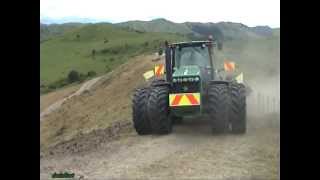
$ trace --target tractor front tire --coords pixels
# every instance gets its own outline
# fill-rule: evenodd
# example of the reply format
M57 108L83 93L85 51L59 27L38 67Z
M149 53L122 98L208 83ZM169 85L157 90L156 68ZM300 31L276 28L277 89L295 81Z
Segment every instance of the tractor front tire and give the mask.
M246 90L244 84L232 83L230 86L230 101L229 118L232 128L232 133L237 134L242 134L246 133Z
M209 86L208 98L209 102L209 115L211 120L212 132L214 134L219 134L227 132L229 127L228 112L228 103L229 99L227 85L223 84L213 84Z
M168 103L169 90L167 86L157 86L151 88L150 94L148 102L148 115L150 119L150 123L153 131L156 134L167 134L171 133L172 129L172 120L169 116L169 101Z
M132 105L133 119L134 127L136 131L139 135L143 135L150 134L152 133L152 129L151 126L147 113L147 104L149 96L150 88L146 87L143 88L137 89L136 89L133 96L133 107Z

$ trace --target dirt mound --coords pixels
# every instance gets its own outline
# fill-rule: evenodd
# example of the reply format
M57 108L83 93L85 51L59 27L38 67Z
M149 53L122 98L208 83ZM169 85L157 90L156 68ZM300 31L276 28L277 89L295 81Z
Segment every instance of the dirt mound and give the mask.
M74 96L63 103L58 110L47 115L41 123L40 128L40 142L41 150L57 145L59 143L70 140L80 134L87 134L96 129L106 129L114 123L114 122L123 121L131 122L131 98L133 89L145 83L145 81L142 74L148 70L153 69L155 62L151 62L155 55L143 55L132 59L118 68L104 76L89 90L78 96Z
M77 136L72 139L67 141L61 142L45 151L40 153L40 158L54 156L63 156L82 153L85 153L92 150L99 148L101 144L111 141L111 140L119 138L121 134L125 132L129 132L133 130L132 125L132 123L127 121L120 121L114 123L107 128L105 129L96 129L90 132L91 133L83 134L82 133L75 135Z

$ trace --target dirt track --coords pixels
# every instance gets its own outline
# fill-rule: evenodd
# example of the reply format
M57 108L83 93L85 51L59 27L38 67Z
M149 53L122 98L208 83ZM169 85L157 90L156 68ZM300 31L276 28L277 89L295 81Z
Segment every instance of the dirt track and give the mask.
M78 96L79 95L87 90L89 90L95 83L101 79L101 77L97 77L97 78L92 79L84 83L77 91L62 99L57 101L49 106L44 110L40 113L40 121L42 121L45 116L51 113L56 110L66 101L74 96Z
M85 153L74 153L62 156L49 156L41 159L40 174L42 179L49 179L50 174L54 172L65 171L69 171L73 172L78 176L82 176L86 179L192 179L279 179L279 140L280 142L278 118L274 116L266 117L250 117L248 133L244 135L225 135L213 136L207 122L203 120L186 120L184 124L175 126L172 134L164 136L149 135L147 136L138 136L132 129L122 134L118 137L111 141L101 143L98 148L93 148ZM95 146L98 144L90 144Z

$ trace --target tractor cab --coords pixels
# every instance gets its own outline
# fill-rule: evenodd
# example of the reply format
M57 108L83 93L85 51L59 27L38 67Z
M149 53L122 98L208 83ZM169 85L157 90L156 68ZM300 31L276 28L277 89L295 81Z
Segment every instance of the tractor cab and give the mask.
M187 81L192 80L196 77L200 78L200 76L204 77L208 77L210 78L205 80L213 79L214 70L212 61L213 47L215 44L210 40L208 41L196 41L175 43L167 45L166 52L166 67L167 77L167 82ZM189 79L183 79L187 77Z
M199 87L199 92L201 87L205 89L207 87L209 80L213 79L214 74L214 69L212 61L213 47L213 41L193 41L189 42L176 43L170 46L172 55L171 54L171 59L166 60L172 62L172 80L173 86L175 83L188 82L195 85L198 81ZM167 78L170 79L170 77Z

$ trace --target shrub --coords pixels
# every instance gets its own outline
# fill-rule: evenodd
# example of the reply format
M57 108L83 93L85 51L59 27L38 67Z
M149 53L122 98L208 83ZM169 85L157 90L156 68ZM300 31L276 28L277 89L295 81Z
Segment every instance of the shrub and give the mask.
M111 52L113 54L118 54L119 52L120 51L116 49L112 49Z
M81 83L85 81L84 80L87 78L86 74L84 74L80 73L79 77L79 81L77 82Z
M89 71L87 74L88 77L91 77L96 76L96 72L94 71Z
M100 51L102 54L105 54L109 52L109 49L105 49L107 48L103 49Z
M105 72L109 72L110 71L110 67L107 65L105 66L106 70Z
M163 49L161 47L158 52L158 54L160 57L163 53Z
M47 87L50 89L56 89L56 85L55 84L51 84Z
M135 31L135 32L140 33L146 33L144 31L136 30Z
M92 58L95 58L96 50L94 48L91 52Z
M74 70L73 70L69 72L68 77L68 81L71 83L75 82L80 80L80 76L78 72Z

